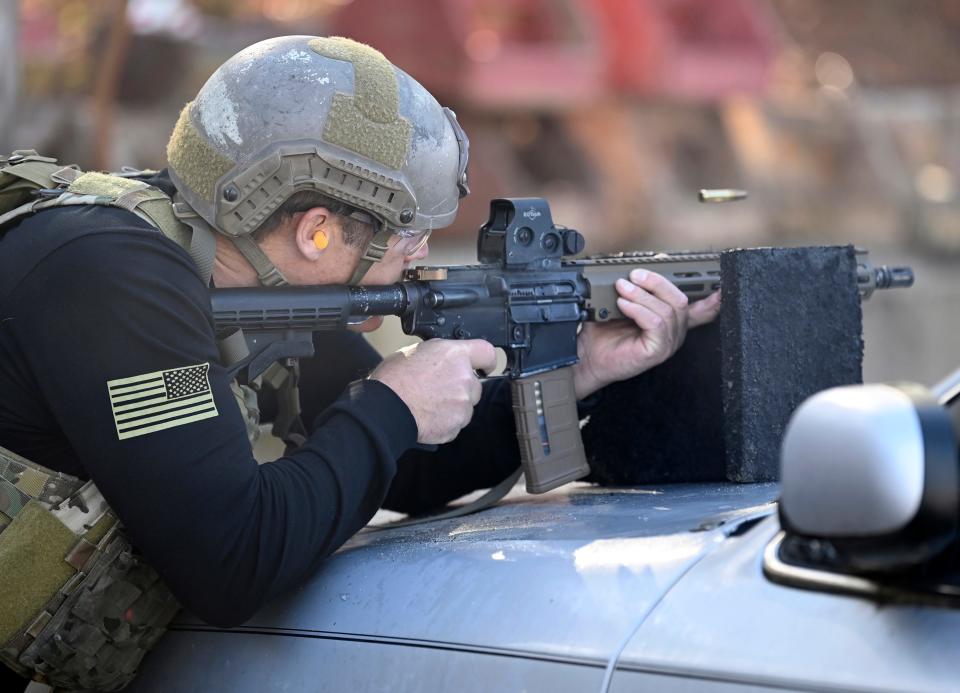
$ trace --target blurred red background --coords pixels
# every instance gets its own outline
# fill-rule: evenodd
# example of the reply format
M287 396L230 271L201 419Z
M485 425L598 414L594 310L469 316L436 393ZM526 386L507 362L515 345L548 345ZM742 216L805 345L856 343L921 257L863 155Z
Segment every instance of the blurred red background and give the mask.
M960 2L953 0L352 0L22 0L0 0L0 149L31 147L89 168L163 167L165 140L178 112L222 61L253 41L288 33L347 35L374 45L456 111L471 139L470 195L454 227L430 240L435 257L469 262L476 228L484 221L490 197L535 195L549 198L557 221L585 232L589 251L842 243L869 246L880 260L910 262L917 267L918 285L908 292L878 296L865 308L868 378L912 377L928 383L960 362L958 295L952 281L960 248ZM697 204L696 191L703 187L744 187L751 193L749 201L721 206Z

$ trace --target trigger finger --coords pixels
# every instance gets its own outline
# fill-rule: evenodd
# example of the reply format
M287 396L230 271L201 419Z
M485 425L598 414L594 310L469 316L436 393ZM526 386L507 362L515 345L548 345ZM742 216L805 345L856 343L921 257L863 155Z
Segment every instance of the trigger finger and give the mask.
M482 386L479 379L474 379L471 383L469 392L471 404L475 406L480 400L482 396Z
M461 342L468 350L468 355L472 368L476 371L481 371L484 373L489 373L494 371L496 367L497 359L496 351L493 345L485 340L475 339Z

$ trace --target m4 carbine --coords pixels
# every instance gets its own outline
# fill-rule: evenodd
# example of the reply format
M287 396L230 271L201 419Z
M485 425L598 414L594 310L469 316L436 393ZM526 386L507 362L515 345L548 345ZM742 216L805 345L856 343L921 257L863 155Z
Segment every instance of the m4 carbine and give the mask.
M589 471L581 441L571 367L577 362L577 333L581 322L624 319L616 304L615 280L639 267L664 275L693 301L705 297L720 288L720 254L715 252L629 253L564 260L583 251L585 243L581 233L553 224L547 201L537 198L493 199L489 221L478 232L478 265L415 268L408 271L403 281L388 286L305 286L217 289L211 291L213 314L218 332L241 329L251 355L240 363L252 380L275 361L313 355L312 332L345 328L348 323L376 315L399 315L405 333L423 338L483 339L504 350L508 359L504 374L511 382L516 425L527 490L538 494L585 476ZM912 270L904 267L872 267L864 251L858 251L858 286L864 299L877 289L912 285Z

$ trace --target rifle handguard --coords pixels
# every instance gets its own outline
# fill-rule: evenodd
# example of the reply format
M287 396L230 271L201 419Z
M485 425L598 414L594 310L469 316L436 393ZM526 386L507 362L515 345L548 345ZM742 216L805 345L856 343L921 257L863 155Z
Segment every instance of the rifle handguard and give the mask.
M572 367L566 367L511 381L513 405L516 427L527 491L536 494L543 493L587 475L589 471L580 434Z

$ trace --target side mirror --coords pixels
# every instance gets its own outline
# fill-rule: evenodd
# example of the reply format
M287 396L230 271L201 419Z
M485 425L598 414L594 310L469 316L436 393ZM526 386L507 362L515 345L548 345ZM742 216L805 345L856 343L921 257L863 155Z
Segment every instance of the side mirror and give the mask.
M929 389L914 384L878 385L835 387L812 396L798 408L788 424L781 447L782 485L780 516L782 526L790 535L830 541L832 561L840 568L856 572L896 571L922 563L942 552L956 538L960 508L960 472L958 468L958 442L950 414Z

